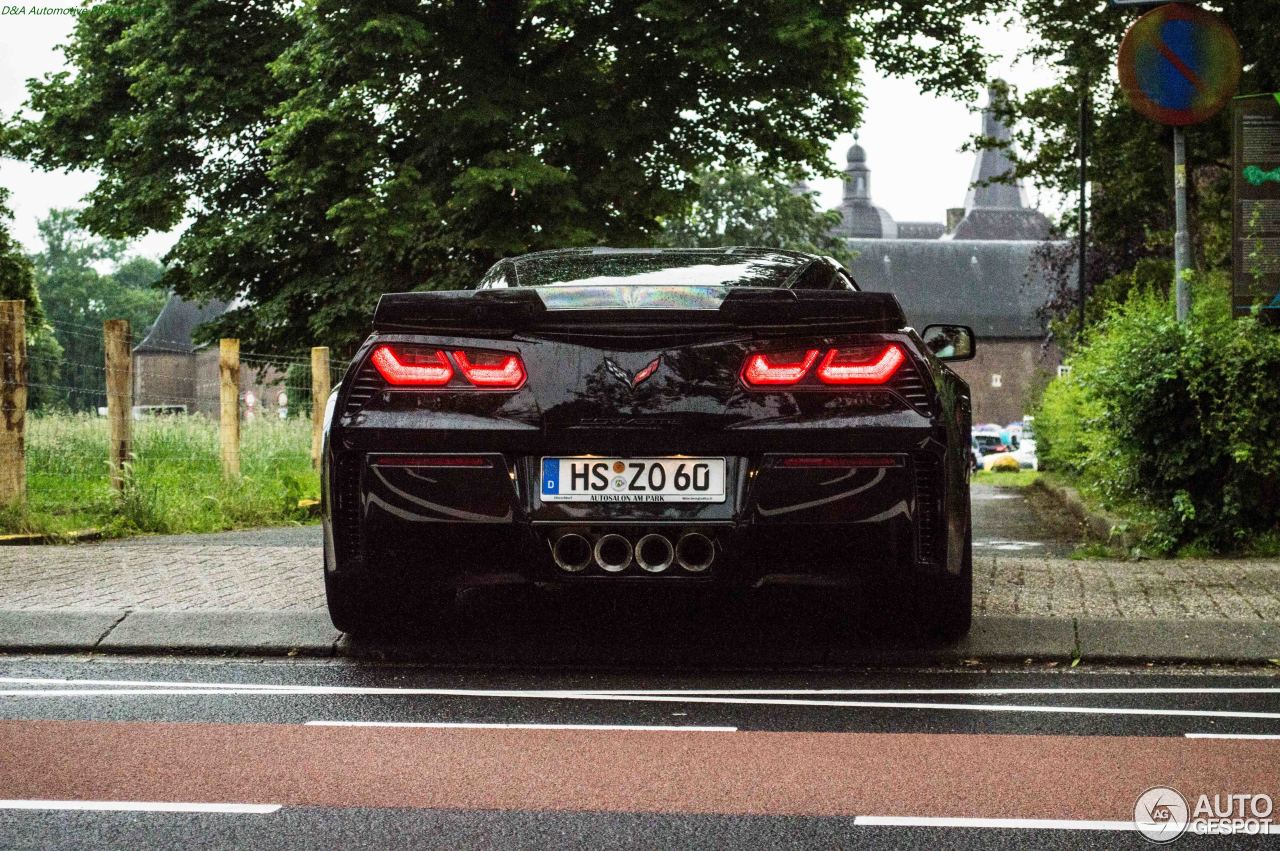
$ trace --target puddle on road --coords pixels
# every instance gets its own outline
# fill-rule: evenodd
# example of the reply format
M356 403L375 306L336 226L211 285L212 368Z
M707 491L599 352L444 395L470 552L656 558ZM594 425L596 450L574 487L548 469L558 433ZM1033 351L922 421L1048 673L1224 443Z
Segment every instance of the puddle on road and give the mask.
M975 541L973 546L975 550L992 550L1006 552L1017 552L1045 548L1045 542L1031 541L1005 540L992 539Z

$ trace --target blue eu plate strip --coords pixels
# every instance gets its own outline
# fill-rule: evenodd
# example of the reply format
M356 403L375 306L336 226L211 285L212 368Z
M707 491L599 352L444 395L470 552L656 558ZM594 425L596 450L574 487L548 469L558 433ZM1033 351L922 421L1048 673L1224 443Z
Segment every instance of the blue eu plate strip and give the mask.
M543 459L542 480L542 493L545 495L558 495L559 491L558 483L559 477L559 459Z

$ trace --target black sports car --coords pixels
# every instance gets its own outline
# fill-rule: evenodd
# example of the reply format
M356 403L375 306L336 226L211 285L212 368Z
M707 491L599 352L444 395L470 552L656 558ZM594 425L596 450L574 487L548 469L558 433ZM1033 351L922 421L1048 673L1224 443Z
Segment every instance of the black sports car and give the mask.
M410 588L442 600L465 588L509 583L684 588L808 585L877 594L945 639L969 629L972 591L969 490L970 402L967 385L942 363L973 356L973 334L964 326L931 326L917 335L892 294L860 292L849 271L829 258L781 250L731 249L573 249L530 254L498 262L471 291L384 294L375 311L373 329L328 404L323 471L326 592L334 625L356 635L380 631L404 606Z

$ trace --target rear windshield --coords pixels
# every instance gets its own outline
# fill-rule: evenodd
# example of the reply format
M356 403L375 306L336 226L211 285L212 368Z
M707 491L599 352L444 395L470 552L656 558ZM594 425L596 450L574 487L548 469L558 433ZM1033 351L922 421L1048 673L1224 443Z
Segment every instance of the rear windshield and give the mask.
M481 288L510 286L543 287L564 285L587 286L615 286L619 285L660 286L680 285L777 287L793 285L795 277L816 259L802 255L758 251L749 253L688 251L657 252L561 253L520 257L500 263L491 270L480 284Z

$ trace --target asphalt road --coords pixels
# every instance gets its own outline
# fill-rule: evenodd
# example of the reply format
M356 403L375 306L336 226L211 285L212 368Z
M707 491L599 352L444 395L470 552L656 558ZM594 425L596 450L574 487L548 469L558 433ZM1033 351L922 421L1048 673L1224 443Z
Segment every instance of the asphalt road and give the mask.
M1151 786L1172 786L1193 802L1199 794L1280 794L1280 678L1264 670L1233 673L1051 670L793 670L683 673L449 669L335 661L154 661L36 657L0 660L0 846L7 848L332 848L595 847L1104 848L1149 847L1131 828L1136 797ZM1184 837L1194 847L1257 847L1258 837Z

